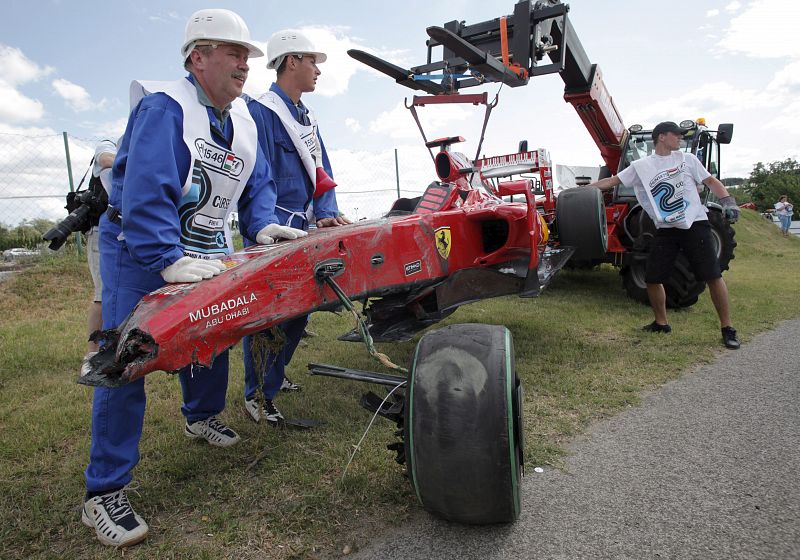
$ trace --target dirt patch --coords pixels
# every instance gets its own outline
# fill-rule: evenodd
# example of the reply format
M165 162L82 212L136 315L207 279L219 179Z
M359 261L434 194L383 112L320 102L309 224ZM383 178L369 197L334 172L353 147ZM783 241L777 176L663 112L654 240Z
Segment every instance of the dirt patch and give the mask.
M23 263L16 261L9 262L0 262L0 283L12 277L14 273L24 269L32 267L34 263Z

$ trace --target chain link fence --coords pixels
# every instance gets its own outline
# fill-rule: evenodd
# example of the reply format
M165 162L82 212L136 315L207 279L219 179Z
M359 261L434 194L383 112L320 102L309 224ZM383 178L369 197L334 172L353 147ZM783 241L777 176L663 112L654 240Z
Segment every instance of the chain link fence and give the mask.
M66 194L72 189L77 189L89 166L97 144L102 138L80 138L64 132L45 135L28 136L0 132L0 232L16 231L22 237L14 241L21 245L33 247L40 241L41 229L66 217L65 202ZM354 220L374 218L384 215L398 197L412 197L420 195L435 175L429 154L425 148L406 147L382 152L353 151L344 149L330 151L337 187L337 200L342 213Z
M66 133L36 136L0 133L0 224L8 229L40 220L58 221L67 215L64 209L66 193L70 191L70 172L75 181L76 188L94 153L94 146L100 139L83 139L70 136Z
M341 212L352 220L371 219L385 215L397 198L419 196L436 176L428 150L423 147L406 147L377 153L334 150L329 153L337 185L337 203Z

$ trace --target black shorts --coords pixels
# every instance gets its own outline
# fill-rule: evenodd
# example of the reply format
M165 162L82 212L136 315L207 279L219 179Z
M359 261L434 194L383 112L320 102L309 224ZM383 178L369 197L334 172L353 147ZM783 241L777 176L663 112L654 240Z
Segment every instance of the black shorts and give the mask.
M694 222L689 229L667 228L658 229L651 246L646 265L645 282L649 284L664 284L669 278L680 250L688 260L695 277L702 282L722 277L714 243L712 236L710 223L706 220Z

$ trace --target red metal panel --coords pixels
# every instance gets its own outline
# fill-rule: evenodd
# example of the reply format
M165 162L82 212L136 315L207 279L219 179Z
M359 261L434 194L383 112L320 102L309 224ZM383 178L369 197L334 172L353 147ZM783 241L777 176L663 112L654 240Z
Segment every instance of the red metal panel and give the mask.
M314 277L315 266L329 259L341 259L345 269L335 280L351 298L378 294L383 290L442 279L461 269L488 266L520 258L530 258L533 268L538 261L538 251L531 251L531 241L541 242L542 233L538 228L529 234L528 205L503 203L481 191L469 190L464 203L445 211L374 220L343 227L318 229L305 238L268 246L256 246L234 254L224 260L229 270L217 277L195 284L171 284L145 297L121 329L116 359L122 363L128 337L135 341L137 330L147 334L157 347L156 355L127 364L123 377L132 380L155 370L173 371L189 363L208 365L220 353L244 336L337 302L335 295L324 283ZM509 238L503 247L489 254L484 250L482 222L488 219L508 221ZM446 251L440 250L439 245L446 239ZM382 265L372 259L380 254Z
M600 68L596 67L593 82L587 91L574 93L565 93L564 99L574 107L600 151L602 157L612 174L617 172L622 152L622 147L627 133L619 112L602 79Z

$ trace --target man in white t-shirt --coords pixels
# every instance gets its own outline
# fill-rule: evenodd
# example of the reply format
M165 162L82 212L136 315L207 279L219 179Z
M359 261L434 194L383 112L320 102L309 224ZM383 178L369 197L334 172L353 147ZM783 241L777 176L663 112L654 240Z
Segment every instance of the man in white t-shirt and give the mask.
M673 122L661 122L654 128L652 134L655 150L650 156L636 161L617 175L603 179L591 185L603 190L609 190L620 184L633 187L637 200L655 223L657 232L648 255L645 278L649 299L656 319L643 329L648 332L669 333L671 328L667 321L665 292L663 284L669 277L680 250L685 254L697 279L706 282L720 321L723 343L727 348L738 349L740 344L730 319L728 290L722 276L711 233L711 228L706 215L707 210L700 200L698 186L704 183L719 199L726 217L731 224L738 219L739 210L735 200L720 181L709 173L695 156L679 150L685 130Z
M99 256L99 237L98 233L99 221L98 216L98 223L93 223L91 228L86 234L86 247L88 264L94 287L93 298L88 310L87 329L87 338L102 328L102 281L100 273ZM96 147L93 163L91 185L98 181L107 194L110 190L111 170L117 151L117 145L113 140L103 139ZM87 349L80 371L82 376L87 374L89 370L89 359L99 351L99 344L89 339Z

